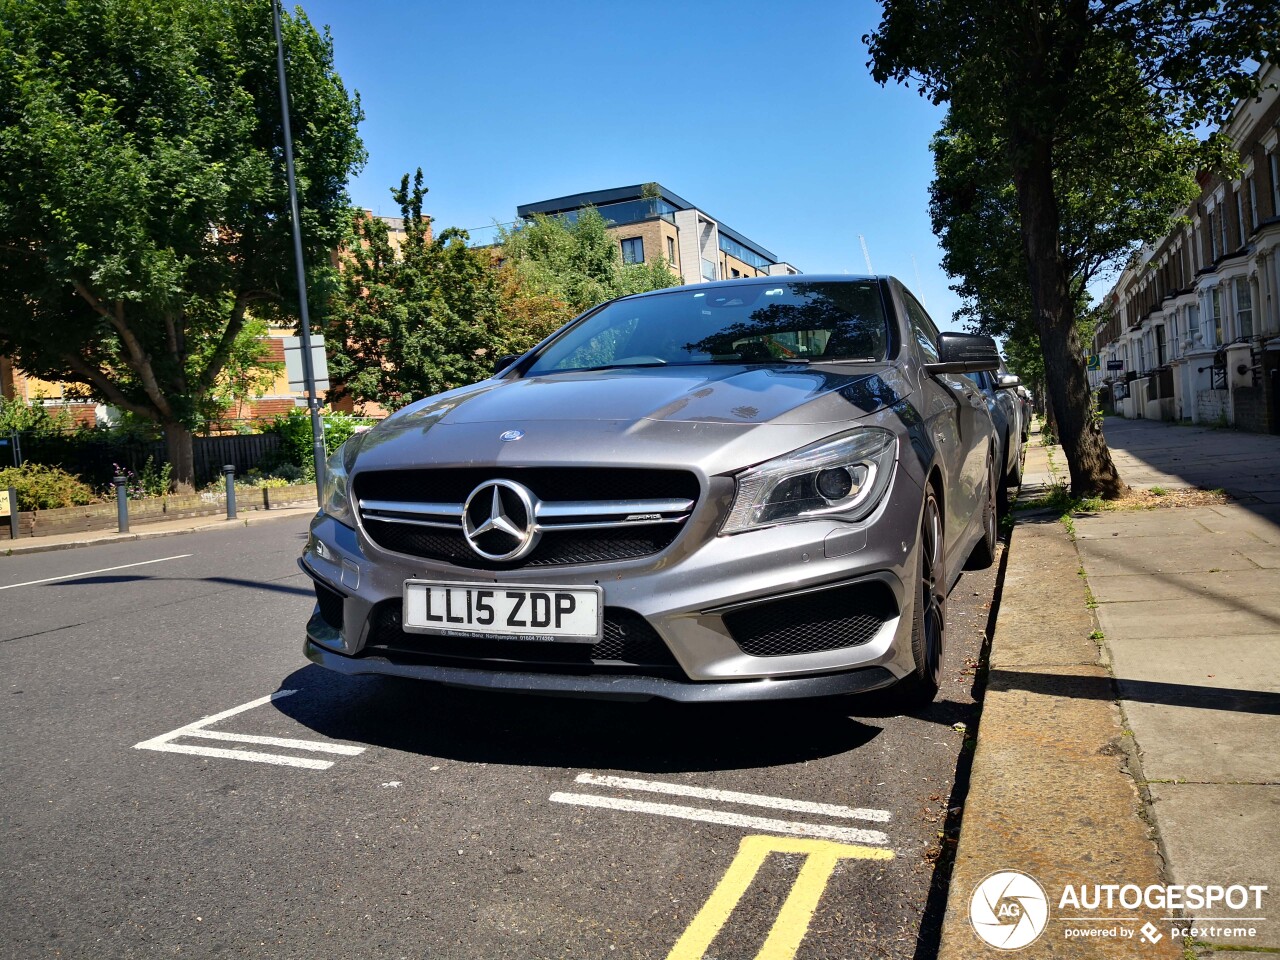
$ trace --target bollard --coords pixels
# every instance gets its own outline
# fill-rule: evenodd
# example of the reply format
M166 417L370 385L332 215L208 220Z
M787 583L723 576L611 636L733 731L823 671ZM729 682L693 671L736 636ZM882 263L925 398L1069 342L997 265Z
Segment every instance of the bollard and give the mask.
M118 474L113 480L116 490L118 526L118 533L129 533L129 521L127 500L128 496L127 485L127 477Z
M16 541L19 537L19 513L17 491L15 487L8 487L8 493L10 508L9 520L10 526L10 535L11 539Z
M234 483L235 467L233 464L224 465L223 470L226 480L226 489L227 519L232 520L237 518L235 486Z

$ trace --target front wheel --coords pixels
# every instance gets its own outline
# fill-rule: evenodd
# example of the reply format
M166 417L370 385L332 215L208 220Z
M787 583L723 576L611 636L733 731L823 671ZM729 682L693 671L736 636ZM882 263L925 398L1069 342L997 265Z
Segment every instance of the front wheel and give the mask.
M932 702L939 690L945 644L946 598L946 580L943 566L945 557L941 515L933 490L928 490L922 513L912 627L912 652L915 663L914 671L899 683L899 693L909 708L923 707Z

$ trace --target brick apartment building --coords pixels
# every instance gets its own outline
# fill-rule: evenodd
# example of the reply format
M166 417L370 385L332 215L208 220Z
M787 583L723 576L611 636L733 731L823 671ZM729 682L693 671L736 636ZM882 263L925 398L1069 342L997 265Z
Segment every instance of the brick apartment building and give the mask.
M520 205L516 213L522 220L540 214L573 220L584 207L594 206L610 225L609 232L617 238L624 263L644 263L662 256L684 283L772 275L794 275L800 272L764 247L743 236L659 184L651 183L589 192Z
M1106 387L1117 411L1127 417L1219 423L1257 432L1280 433L1280 91L1280 68L1270 63L1261 68L1262 94L1239 102L1225 128L1240 155L1242 168L1236 180L1202 174L1200 198L1178 213L1185 223L1143 251L1135 264L1126 269L1107 297L1111 318L1095 332L1092 352L1099 357L1099 369L1090 373L1094 387Z

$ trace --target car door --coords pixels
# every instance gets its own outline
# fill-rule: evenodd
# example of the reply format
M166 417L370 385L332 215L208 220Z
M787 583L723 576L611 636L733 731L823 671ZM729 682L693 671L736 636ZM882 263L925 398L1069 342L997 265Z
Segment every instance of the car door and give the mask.
M949 575L953 579L975 541L974 529L986 500L986 459L992 431L985 397L971 382L959 374L922 375L922 414L927 420L946 474L948 488L944 492L944 517ZM938 329L925 310L905 288L900 289L912 338L925 362L937 362Z

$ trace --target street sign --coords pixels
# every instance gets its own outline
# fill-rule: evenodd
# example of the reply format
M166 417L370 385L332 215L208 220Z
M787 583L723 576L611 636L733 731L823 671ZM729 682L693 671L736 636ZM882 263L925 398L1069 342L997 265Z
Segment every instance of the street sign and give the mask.
M1107 371L1124 371L1124 362L1117 360L1110 360L1107 364Z
M282 337L286 368L290 389L301 392L304 388L304 379L300 337ZM320 335L312 335L310 339L311 345L313 367L317 391L326 391L330 387L324 344L324 337Z
M1089 355L1087 359L1087 371L1096 371L1100 370L1100 356L1096 355Z
M0 491L0 516L9 516L12 510L9 491L5 489Z

